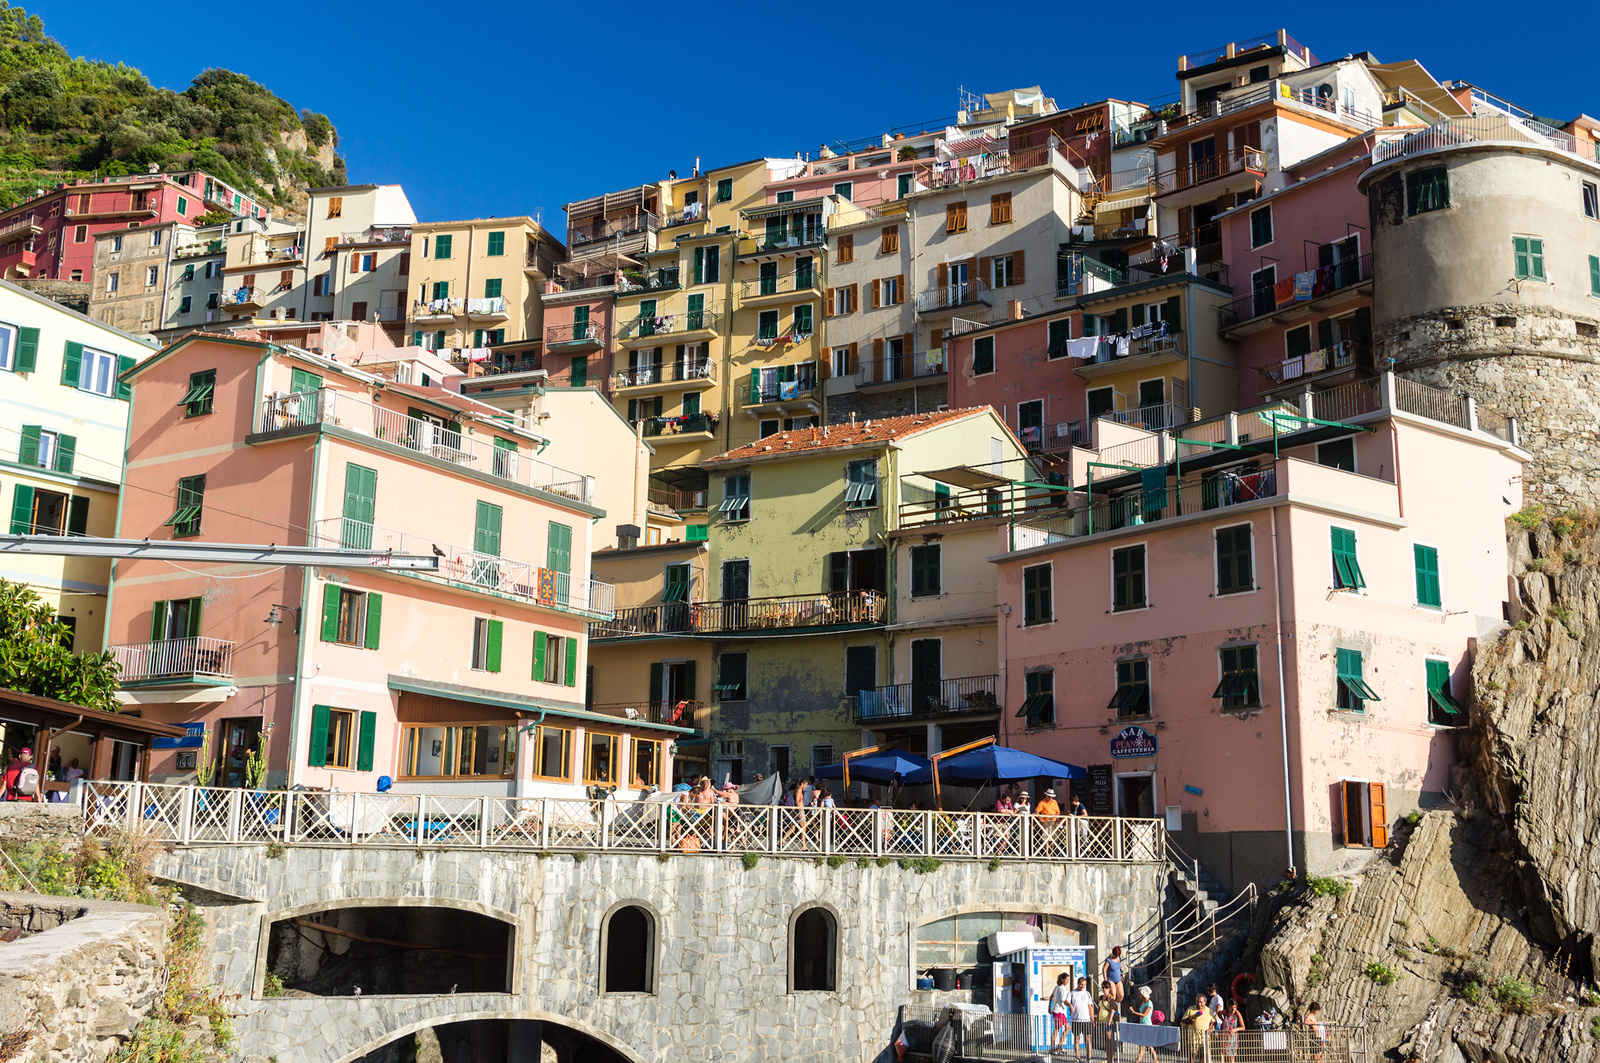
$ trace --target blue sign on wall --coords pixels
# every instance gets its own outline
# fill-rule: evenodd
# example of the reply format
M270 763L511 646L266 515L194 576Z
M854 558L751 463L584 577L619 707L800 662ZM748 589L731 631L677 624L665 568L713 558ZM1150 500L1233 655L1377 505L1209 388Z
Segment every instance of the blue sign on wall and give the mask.
M184 724L188 733L181 737L157 737L152 740L152 749L198 748L202 745L205 728L204 722Z
M1115 758L1132 758L1151 757L1157 754L1157 737L1139 726L1131 725L1123 728L1110 742L1110 753Z

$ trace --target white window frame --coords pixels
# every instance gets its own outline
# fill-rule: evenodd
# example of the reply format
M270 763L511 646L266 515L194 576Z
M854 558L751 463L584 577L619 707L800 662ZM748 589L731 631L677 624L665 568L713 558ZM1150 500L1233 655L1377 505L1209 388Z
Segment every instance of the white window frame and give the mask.
M48 429L41 429L38 438L37 459L37 467L51 470L54 466L54 459L57 449L59 432Z
M1169 395L1168 379L1165 375L1137 380L1135 392L1136 409L1145 409L1145 404L1139 400L1139 393L1145 383L1158 382L1162 385L1162 398L1160 404L1164 405L1170 402Z
M0 371L12 371L16 361L16 353L20 338L20 327L7 322L0 322Z
M782 429L782 419L776 418L761 419L758 423L758 439L763 439L779 433ZM772 426L772 431L768 433L767 428L768 424Z
M1039 564L1023 565L1019 580L1020 624L1024 629L1050 627L1057 622L1059 614L1057 594L1054 583L1054 561L1047 561ZM1027 593L1026 584L1028 571L1040 567L1049 568L1050 617L1030 624L1027 619Z
M880 304L886 307L900 304L899 291L899 280L898 276L883 278L880 282Z
M847 201L853 202L853 181L835 182L834 189L834 194L842 197Z
M1109 615L1121 615L1148 610L1151 606L1150 601L1150 557L1147 539L1134 542L1120 542L1108 547L1108 565ZM1144 568L1144 602L1141 606L1122 609L1117 609L1115 601L1115 554L1120 551L1136 548L1143 548Z
M1416 600L1415 575L1416 575L1415 548L1411 558L1412 575L1411 602L1412 608L1428 613L1443 616L1448 614L1445 614L1442 571L1440 575L1440 582L1439 593L1440 603L1436 605L1425 604ZM1438 543L1420 540L1411 540L1413 547L1420 546L1434 551L1436 564L1444 555L1444 549Z
M564 685L566 664L566 643L570 636L557 635L547 632L544 674L540 681L553 685Z
M82 359L78 389L108 397L114 396L116 391L118 358L111 353L85 346L82 350ZM94 386L97 366L103 374L105 386L104 390Z
M154 287L160 285L159 266L147 266L146 283L146 287Z
M1215 525L1212 530L1213 562L1212 566L1213 586L1212 599L1245 597L1257 593L1260 587L1256 579L1256 573L1258 555L1254 531L1254 521L1246 520L1227 524ZM1249 590L1237 590L1224 593L1220 591L1218 573L1220 556L1217 541L1217 532L1240 526L1248 526L1251 530L1250 534L1251 568L1251 586ZM1219 654L1219 682L1220 680L1220 652Z
M114 271L107 274L107 286L106 293L108 296L117 294L119 289L120 281L120 275Z
M832 316L843 316L849 312L849 289L847 285L840 285L834 289L834 304L831 310Z
M1161 806L1155 770L1143 771L1115 772L1113 792L1114 802L1114 815L1120 817L1124 815L1121 805L1121 788L1120 781L1126 778L1148 778L1151 783L1152 810L1161 809Z
M1584 216L1589 219L1600 220L1600 183L1582 181L1582 197Z
M847 375L852 375L857 372L858 367L850 356L850 348L848 344L841 346L835 346L831 348L833 359L833 373L835 377ZM848 362L847 370L841 367Z
M1112 391L1113 402L1108 412L1113 413L1118 412L1115 405L1117 393L1113 385L1103 385L1085 389L1085 422L1092 421L1097 416L1090 413L1089 394L1103 390Z
M472 653L470 664L470 671L487 671L490 624L493 618L479 617L474 617L474 623Z
M993 256L991 260L991 275L989 279L991 288L1011 287L1014 283L1014 260L1011 254ZM1004 279L1002 282L1002 273L1004 273Z
M719 507L725 522L741 523L749 521L753 514L753 475L748 471L738 473L724 474L723 495L723 501ZM727 494L727 481L735 477L743 477L748 485L748 494L744 495L745 505L739 508L742 515L734 516L735 511L726 507L730 498Z

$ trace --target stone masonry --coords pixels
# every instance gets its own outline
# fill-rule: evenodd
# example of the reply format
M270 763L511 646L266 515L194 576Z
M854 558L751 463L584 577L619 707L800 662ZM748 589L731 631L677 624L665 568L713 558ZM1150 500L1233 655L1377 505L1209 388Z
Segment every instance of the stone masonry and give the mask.
M164 988L167 917L161 909L141 905L0 892L5 926L23 926L24 936L0 947L0 1044L18 1052L5 1058L30 1063L74 1063L106 1060L126 1041Z
M640 1063L683 1060L871 1060L886 1050L900 1004L912 999L915 928L958 911L1032 910L1081 920L1097 948L1128 941L1160 905L1165 869L1160 863L1006 863L991 872L986 862L952 861L925 875L900 867L765 856L750 870L735 856L669 856L597 853L580 862L568 854L293 847L276 859L261 848L195 847L168 852L154 868L159 876L204 892L223 990L240 993L237 1024L244 1056L292 1058L303 1063L346 1063L392 1040L438 1023L480 1018L543 1019L586 1033ZM273 922L301 914L357 905L444 905L489 915L514 928L512 993L433 996L262 997L267 931ZM631 902L653 913L658 974L653 994L599 995L601 923L614 908ZM837 992L790 992L787 933L796 912L815 904L831 910L838 925Z

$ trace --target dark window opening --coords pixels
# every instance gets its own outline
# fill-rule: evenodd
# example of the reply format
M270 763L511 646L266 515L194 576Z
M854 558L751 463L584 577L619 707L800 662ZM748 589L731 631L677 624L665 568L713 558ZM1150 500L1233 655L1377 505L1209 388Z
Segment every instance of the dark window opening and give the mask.
M266 971L281 980L284 988L319 996L390 995L439 995L453 993L510 993L509 955L514 929L504 922L476 913L441 907L338 907L274 922L270 934Z
M831 992L835 990L836 926L832 915L824 908L814 907L805 910L794 920L791 943L792 969L792 991L822 991Z
M647 912L636 906L626 906L612 914L607 926L603 993L652 993L653 944L652 921Z

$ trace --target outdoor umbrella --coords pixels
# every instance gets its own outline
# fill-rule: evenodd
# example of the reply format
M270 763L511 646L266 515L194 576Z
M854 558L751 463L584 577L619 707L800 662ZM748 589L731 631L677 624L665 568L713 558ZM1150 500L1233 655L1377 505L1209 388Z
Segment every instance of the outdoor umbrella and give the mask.
M930 764L929 760L918 755L889 750L874 754L852 759L850 763L851 780L878 783L889 783L898 781L918 771L926 771ZM843 779L843 762L818 768L812 773L815 777L823 779Z
M989 745L939 761L939 778L942 783L980 786L986 783L1025 780L1037 778L1066 779L1080 779L1088 777L1085 768L1045 758L1022 751L996 745ZM905 782L909 784L927 783L934 780L931 763L927 768L917 770L906 777Z

